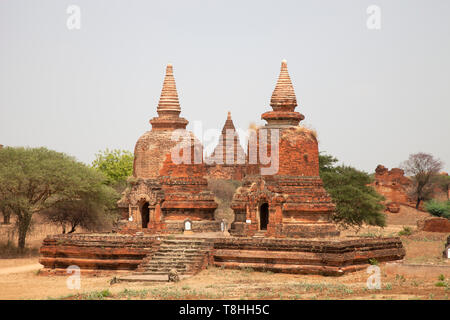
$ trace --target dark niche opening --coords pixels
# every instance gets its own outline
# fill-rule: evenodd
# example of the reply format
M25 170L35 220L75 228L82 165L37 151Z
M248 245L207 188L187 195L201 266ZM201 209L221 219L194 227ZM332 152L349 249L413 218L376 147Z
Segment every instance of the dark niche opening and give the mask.
M147 202L145 203L144 203L141 210L142 224L142 228L148 228L148 224L150 219L149 212L149 203Z
M263 203L260 208L260 230L267 230L267 226L269 221L269 207L268 203Z

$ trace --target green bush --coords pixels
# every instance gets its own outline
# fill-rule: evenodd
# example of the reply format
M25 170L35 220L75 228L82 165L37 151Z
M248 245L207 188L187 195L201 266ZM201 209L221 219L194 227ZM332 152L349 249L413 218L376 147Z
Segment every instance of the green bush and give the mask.
M442 217L449 219L450 219L450 200L444 201L440 201L433 199L425 203L425 207L426 211L433 215L433 216Z
M412 231L410 227L402 227L404 228L400 231L398 233L399 236L408 236L412 234Z
M330 195L333 201L336 205L336 213L333 218L338 223L344 227L353 227L358 229L364 224L384 227L386 224L386 216L383 212L385 208L382 204L384 197L378 194L370 184L373 182L373 178L367 173L348 166L342 165L336 166L337 159L332 156L324 154L319 154L319 166L320 176L323 181L324 187Z

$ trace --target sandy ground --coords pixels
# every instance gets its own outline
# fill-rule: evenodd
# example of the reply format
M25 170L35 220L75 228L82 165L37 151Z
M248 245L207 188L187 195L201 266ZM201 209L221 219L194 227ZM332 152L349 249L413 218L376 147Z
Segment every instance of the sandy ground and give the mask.
M70 275L52 276L39 275L38 271L41 266L38 262L38 257L15 259L0 259L0 299L177 299L448 299L450 278L450 273L443 275L445 279L441 282L435 274L431 276L425 272L419 275L393 274L384 272L385 265L380 265L382 286L380 290L369 290L366 283L369 276L365 270L338 277L329 277L306 275L275 274L268 272L255 272L251 270L228 270L213 267L203 271L193 277L174 283L109 283L115 274L97 276L81 274L81 289L68 289L67 282ZM384 228L366 227L357 232L361 236L396 236L406 225L414 231L412 235L400 237L406 250L405 263L445 266L450 266L449 260L442 257L442 253L447 234L421 232L415 231L417 220L429 215L404 206L399 214L388 214L388 226ZM342 237L355 235L354 231L344 231ZM39 244L38 238L35 243Z
M19 266L4 268L0 268L0 275L6 275L10 274L27 272L32 271L37 271L42 268L42 265L38 263L33 264L20 266Z
M435 286L438 281L437 277L429 278L426 274L422 276L406 277L399 275L388 275L383 272L384 265L381 265L381 290L368 290L366 283L369 275L364 271L353 273L339 277L328 277L309 275L300 275L278 274L245 270L231 270L216 268L210 268L192 277L176 283L124 283L110 284L113 275L97 277L90 275L81 277L81 288L72 290L67 287L68 276L42 276L33 271L0 275L0 299L155 299L448 299L450 288Z

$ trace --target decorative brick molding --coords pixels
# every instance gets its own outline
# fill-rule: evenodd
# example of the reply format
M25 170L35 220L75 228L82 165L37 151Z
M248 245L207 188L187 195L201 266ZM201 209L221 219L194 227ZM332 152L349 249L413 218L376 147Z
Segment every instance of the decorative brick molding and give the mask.
M134 270L141 262L143 258L152 254L158 248L160 241L157 237L147 236L137 236L104 234L73 234L69 235L58 235L48 236L44 239L42 247L40 249L41 257L39 261L44 267L44 271L62 269L75 265L82 269L91 270Z
M173 238L143 235L139 236L106 234L83 234L79 235L67 235L49 236L45 239L41 251L40 263L44 265L43 274L65 273L65 268L71 265L77 265L84 271L94 272L99 271L137 270L139 272L162 273L175 266L170 261L175 261L180 270L193 275L210 264L227 268L252 268L256 270L292 273L339 275L367 267L371 258L381 262L399 260L404 257L405 251L399 238L369 238L312 240L302 239L246 238ZM158 252L158 258L152 258Z
M317 274L338 276L350 272L365 268L369 265L369 259L375 259L379 262L401 260L406 254L400 239L396 238L378 238L374 239L360 238L353 240L304 240L282 239L242 239L217 239L214 244L214 250L213 254L215 266L229 268L250 268L260 271L269 271L287 273Z

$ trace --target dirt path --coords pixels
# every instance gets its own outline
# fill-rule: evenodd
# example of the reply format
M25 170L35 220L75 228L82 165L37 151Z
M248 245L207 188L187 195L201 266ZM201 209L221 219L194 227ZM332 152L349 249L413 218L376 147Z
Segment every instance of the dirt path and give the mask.
M0 275L2 275L18 273L33 271L41 269L43 267L41 264L37 263L33 264L30 264L21 266L2 268L0 268Z

